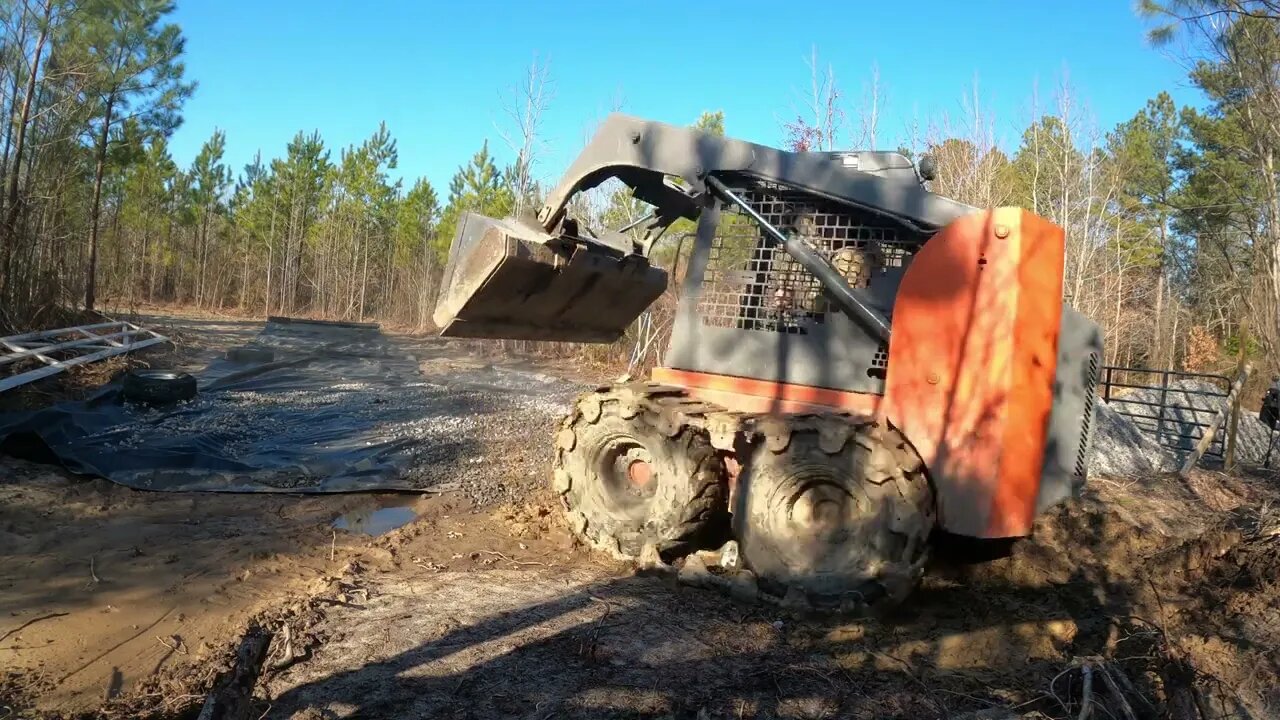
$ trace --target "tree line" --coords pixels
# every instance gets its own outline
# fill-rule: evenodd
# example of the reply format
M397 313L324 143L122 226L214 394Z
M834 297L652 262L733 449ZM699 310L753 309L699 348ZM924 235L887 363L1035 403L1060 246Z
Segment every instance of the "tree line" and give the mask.
M514 160L503 165L485 139L440 191L423 178L408 184L391 177L398 160L395 140L383 124L357 145L331 149L317 132L299 132L270 160L260 156L237 172L224 161L226 133L215 131L188 167L179 167L166 145L196 84L184 76L182 36L167 0L9 0L0 4L6 30L0 50L0 109L8 118L0 142L0 329L46 326L66 308L92 308L104 297L117 307L166 302L256 314L312 314L335 319L375 319L428 329L440 275L458 220L467 210L501 216L538 206L545 191L538 179L542 117L553 96L549 68L535 62L508 99L511 133L501 136ZM1109 363L1222 370L1241 348L1275 366L1280 343L1280 9L1265 0L1174 0L1141 5L1154 43L1178 49L1190 67L1188 79L1209 101L1201 107L1180 107L1163 91L1114 128L1095 128L1065 81L1044 98L1032 93L1032 111L1013 147L1000 147L995 120L973 93L959 118L939 117L894 134L884 127L886 88L875 70L859 97L849 98L814 52L796 113L778 128L778 145L799 150L894 146L913 156L929 153L939 169L931 189L977 206L1021 205L1061 225L1068 235L1065 298L1103 326ZM640 218L645 208L611 184L579 198L575 209L590 225L615 227ZM670 326L670 297L635 324L626 341L605 352L637 362L654 355ZM723 135L727 121L723 112L707 112L691 124ZM679 262L668 245L663 259Z

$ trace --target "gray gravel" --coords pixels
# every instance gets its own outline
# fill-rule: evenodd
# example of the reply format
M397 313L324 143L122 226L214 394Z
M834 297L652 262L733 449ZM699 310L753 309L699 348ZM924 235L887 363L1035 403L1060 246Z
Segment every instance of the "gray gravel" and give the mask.
M1115 408L1100 400L1096 404L1095 424L1089 468L1091 474L1125 477L1173 471L1177 468L1177 459L1149 434L1142 431L1127 417L1118 413Z
M231 489L255 482L263 491L300 490L417 489L456 488L478 505L521 500L545 489L556 424L589 383L569 381L540 371L536 365L507 358L492 363L456 344L436 338L397 338L370 331L269 323L249 344L271 347L286 367L255 377L238 364L217 360L200 373L202 394L181 408L162 411L130 410L87 438L105 455L153 450L206 453L222 464L206 482L192 476L193 467L174 462L155 471L145 464L121 472L127 485L149 484L154 489ZM1159 401L1159 390L1140 390L1109 403L1098 401L1089 471L1095 475L1133 477L1176 471L1186 455L1154 439L1155 420L1134 419L1122 413L1151 414L1155 409L1140 403ZM1212 420L1221 399L1185 392L1214 389L1213 384L1182 380L1171 387L1164 429L1169 433L1199 434L1191 422ZM1272 436L1253 413L1240 418L1238 460L1245 465L1260 465ZM288 368L290 360L309 357L304 364ZM395 478L388 475L389 464L397 468Z
M1204 430L1193 423L1212 423L1221 405L1222 398L1196 394L1200 392L1221 392L1220 388L1208 382L1193 380L1172 382L1166 395L1162 442L1157 442L1155 434L1157 408L1142 403L1160 403L1161 390L1137 390L1111 402L1098 402L1090 472L1104 475L1131 476L1179 470L1197 440L1177 436L1199 436ZM1237 461L1243 465L1262 465L1272 432L1258 420L1256 413L1242 411L1237 428ZM1207 456L1200 464L1213 467L1217 460ZM1151 418L1133 418L1120 413L1151 416ZM1273 459L1280 458L1280 446L1273 450Z
M437 370L441 382L447 382L452 394L473 394L487 410L470 417L472 425L467 432L475 441L474 450L447 463L415 462L410 472L416 485L428 487L440 482L457 483L461 492L475 504L484 505L525 499L549 486L548 472L556 426L569 409L574 398L587 389L586 385L573 383L528 369L487 366L477 368Z

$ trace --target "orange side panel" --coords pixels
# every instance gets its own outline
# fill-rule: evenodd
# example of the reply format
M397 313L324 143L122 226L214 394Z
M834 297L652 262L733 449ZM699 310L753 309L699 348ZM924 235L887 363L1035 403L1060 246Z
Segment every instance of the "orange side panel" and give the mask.
M876 413L881 397L874 395L731 376L657 367L651 372L651 379L656 383L687 388L691 396L733 411L756 413L798 413L840 410L857 414L872 415Z
M894 307L885 394L879 410L904 432L928 465L938 493L940 525L951 532L976 537L996 538L1027 535L1033 522L1052 403L1062 296L1064 241L1062 229L1018 207L979 211L953 222L930 239L914 258L904 275Z

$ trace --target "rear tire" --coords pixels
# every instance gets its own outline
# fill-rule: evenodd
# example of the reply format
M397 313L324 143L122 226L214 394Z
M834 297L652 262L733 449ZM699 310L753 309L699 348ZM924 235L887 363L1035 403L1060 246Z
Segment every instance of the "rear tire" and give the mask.
M733 527L745 565L755 573L761 590L803 609L850 611L880 610L901 603L916 587L928 556L928 541L935 524L935 497L920 459L896 430L873 422L859 424L839 417L794 418L769 429L743 468L733 514Z
M122 395L125 400L147 404L167 404L189 400L197 395L197 380L187 373L169 370L151 369L133 369L126 374L123 382Z
M585 397L559 431L552 484L562 499L573 533L590 545L626 559L637 559L646 545L653 544L665 555L698 549L713 532L717 521L724 522L727 488L722 462L703 431L692 427L682 427L671 437L651 426L640 412L626 418L620 402L601 392Z

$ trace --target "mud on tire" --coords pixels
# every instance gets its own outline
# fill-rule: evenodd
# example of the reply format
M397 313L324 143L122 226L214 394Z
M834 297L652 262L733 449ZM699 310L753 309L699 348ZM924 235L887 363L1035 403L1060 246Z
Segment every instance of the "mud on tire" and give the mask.
M922 573L935 516L934 494L918 456L895 429L876 422L853 423L841 417L799 418L764 428L764 436L743 468L733 514L733 527L744 563L755 575L761 591L802 609L854 612L885 609L902 601L912 592Z
M573 533L591 545L624 558L637 558L646 544L654 544L662 553L696 548L718 523L725 521L727 488L722 464L702 429L685 426L673 435L663 434L635 409L628 410L606 393L592 393L582 398L557 434L552 486L562 499ZM630 471L636 463L648 464L647 473ZM647 475L647 482L638 482L636 475Z

